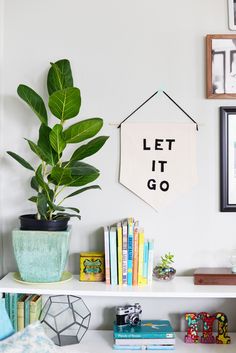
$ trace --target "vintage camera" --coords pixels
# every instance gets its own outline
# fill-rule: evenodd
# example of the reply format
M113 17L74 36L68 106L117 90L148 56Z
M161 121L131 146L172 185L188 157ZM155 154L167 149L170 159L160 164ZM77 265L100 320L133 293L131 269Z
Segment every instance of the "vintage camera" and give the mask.
M140 324L141 322L140 315L142 312L141 305L138 303L136 303L133 305L120 306L116 307L116 322L118 326L129 325L136 326Z

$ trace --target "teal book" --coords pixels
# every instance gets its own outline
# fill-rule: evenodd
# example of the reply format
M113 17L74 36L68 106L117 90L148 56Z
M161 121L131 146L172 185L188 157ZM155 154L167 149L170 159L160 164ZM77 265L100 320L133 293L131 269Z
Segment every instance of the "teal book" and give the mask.
M133 280L133 245L134 227L134 223L133 218L129 218L128 221L128 251L127 270L127 284L128 286L132 286Z
M12 325L11 321L7 312L6 307L5 301L4 299L0 299L0 341L10 336L15 332Z
M10 316L10 309L9 300L10 294L9 293L5 293L5 304L6 310L9 316Z
M30 302L33 296L34 295L28 295L24 302L24 325L25 327L29 325L30 323Z
M141 338L145 339L150 338L154 339L161 338L175 338L175 334L171 325L169 321L167 320L142 320L140 325L134 326L128 325L118 326L115 322L114 325L114 329L113 331L114 339L123 338L127 339L128 338Z
M112 226L111 228L110 226L110 235L109 233L110 239L110 268L111 284L113 285L117 285L118 283L118 273L117 268L118 270L117 263L117 231L116 226Z
M148 261L149 245L147 239L144 243L144 248L143 257L144 255L143 262L143 277L145 280L147 284L148 274Z
M113 349L118 350L174 350L175 348L175 346L173 345L146 345L148 346L142 345L118 345L114 344L113 347Z
M14 330L17 331L17 306L18 294L16 293L10 293L10 317Z

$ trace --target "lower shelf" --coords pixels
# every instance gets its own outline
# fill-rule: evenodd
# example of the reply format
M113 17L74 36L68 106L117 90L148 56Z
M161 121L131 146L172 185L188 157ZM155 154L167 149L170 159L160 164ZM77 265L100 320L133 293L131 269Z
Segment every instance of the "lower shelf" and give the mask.
M80 344L62 347L60 351L64 353L103 353L120 352L116 350L112 350L113 340L113 336L112 331L101 331L89 330L85 335ZM203 353L219 353L217 352L226 353L236 353L236 333L231 333L230 335L232 343L228 345L210 344L187 344L183 342L184 333L176 333L176 348L175 352L182 353L188 353L192 352ZM121 353L130 352L136 352L134 351L128 351L122 350ZM146 352L151 352L150 350Z

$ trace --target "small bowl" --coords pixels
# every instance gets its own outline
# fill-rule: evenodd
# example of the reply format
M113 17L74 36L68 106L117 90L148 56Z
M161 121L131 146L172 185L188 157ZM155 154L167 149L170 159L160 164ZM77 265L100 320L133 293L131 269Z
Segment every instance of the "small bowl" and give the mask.
M159 266L156 266L153 270L153 275L155 279L164 281L168 281L172 280L175 276L176 274L176 270L173 268L172 267L168 268L163 268Z

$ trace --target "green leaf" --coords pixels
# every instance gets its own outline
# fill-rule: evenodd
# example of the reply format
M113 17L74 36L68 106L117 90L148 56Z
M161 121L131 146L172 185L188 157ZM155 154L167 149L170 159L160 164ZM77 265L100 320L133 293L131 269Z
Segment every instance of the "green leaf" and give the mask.
M68 59L63 59L51 64L51 68L49 70L47 80L48 93L50 95L56 91L66 88L71 87L73 87L73 80L70 63Z
M38 192L39 190L39 185L35 176L33 176L31 180L31 186L34 190Z
M28 199L28 200L32 202L37 203L38 198L36 197L38 196L33 196Z
M40 154L43 160L50 165L54 166L58 161L59 158L57 153L55 152L50 143L50 136L52 129L49 127L43 124L42 124L39 131L38 147L40 148Z
M94 136L99 132L103 125L103 120L100 118L90 118L92 119L87 119L79 122L71 126L67 129L64 132L64 137L67 143L78 143L83 141Z
M39 213L43 219L47 219L47 199L46 195L42 192L43 193L39 193L37 199L37 208Z
M63 208L71 210L79 214L80 212L81 211L77 208L73 207L66 207L66 206Z
M26 139L25 139L28 143L30 148L40 159L44 160L44 156L42 151L33 141Z
M57 166L56 166L52 169L49 180L51 181L56 185L65 185L69 184L72 181L71 176L71 169L69 168L65 168Z
M75 217L79 219L81 219L81 216L76 214L64 213L58 213L54 215L53 218L54 219L62 219L66 217Z
M71 161L74 161L81 160L94 154L99 150L100 150L105 143L108 138L108 136L101 136L92 140L86 144L82 146L79 147L73 154L71 158Z
M44 180L42 173L42 165L40 165L36 171L35 178L36 176L36 181L37 181L39 186L46 192L48 200L50 200L52 195L52 191Z
M63 122L68 119L72 118L78 115L80 108L81 103L80 90L77 88L73 87L69 87L55 92L49 97L49 107L53 115L55 116Z
M50 133L49 140L50 138L50 143L52 147L59 156L66 146L66 143L64 139L62 131L63 131L63 129L62 125L58 124L54 126Z
M26 85L20 84L18 87L17 92L20 97L26 102L36 115L37 115L41 122L47 125L47 113L45 105L42 98L32 89Z
M15 153L10 151L7 151L8 154L23 166L27 169L34 171L34 168L24 159Z
M66 199L77 195L91 189L101 189L100 186L96 185L92 185L94 186L85 187L78 190L66 196L64 199Z
M75 162L71 168L70 166L71 172L71 177L72 181L68 184L66 185L75 187L79 186L82 186L94 181L95 180L99 177L99 171L94 167L88 164L81 162Z

